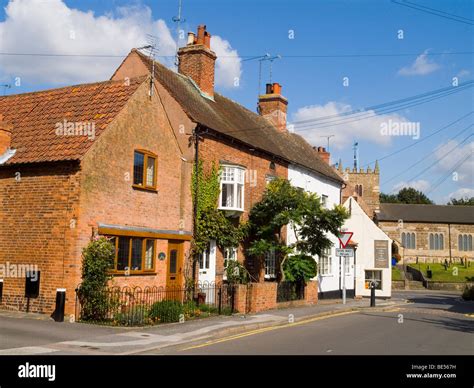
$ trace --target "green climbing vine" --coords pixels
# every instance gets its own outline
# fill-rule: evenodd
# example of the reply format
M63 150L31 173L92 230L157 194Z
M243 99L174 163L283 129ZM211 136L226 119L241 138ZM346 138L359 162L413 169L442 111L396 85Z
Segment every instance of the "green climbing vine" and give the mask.
M220 172L218 167L214 162L209 169L205 171L201 160L196 167L195 164L192 179L192 187L193 201L195 198L196 181L198 180L198 190L196 230L192 244L193 252L198 254L203 252L207 247L210 240L215 240L218 248L236 247L244 240L246 233L246 225L241 223L237 220L232 220L226 217L224 213L217 208L220 191L220 185L219 178Z

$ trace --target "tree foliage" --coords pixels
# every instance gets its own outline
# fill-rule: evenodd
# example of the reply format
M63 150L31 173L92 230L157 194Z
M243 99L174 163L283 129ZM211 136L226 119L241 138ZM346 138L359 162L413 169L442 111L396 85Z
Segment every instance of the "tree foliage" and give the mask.
M79 299L81 303L82 309L81 315L84 320L104 320L108 307L108 303L106 293L107 286L112 277L109 272L113 266L115 255L115 247L105 236L92 240L83 250L82 267L82 282L78 290Z
M454 198L450 200L447 204L449 205L458 206L474 206L474 197L466 197L464 198L456 199Z
M388 194L380 193L380 203L390 203L413 204L433 204L433 201L430 199L422 192L410 187L401 189L397 194Z
M274 179L268 186L261 200L252 207L249 217L249 254L262 259L270 251L274 251L280 259L280 266L283 279L296 279L306 281L317 274L312 255L322 255L323 250L333 246L326 233L337 234L348 215L343 206L336 206L332 209L327 209L322 206L319 198L316 194L307 192L291 185L286 179ZM283 236L283 231L285 226L293 229L297 238L295 243L288 245Z

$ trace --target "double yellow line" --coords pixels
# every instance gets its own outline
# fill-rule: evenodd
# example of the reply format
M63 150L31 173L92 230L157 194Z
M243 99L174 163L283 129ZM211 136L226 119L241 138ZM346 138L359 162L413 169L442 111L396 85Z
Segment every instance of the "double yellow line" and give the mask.
M185 351L205 347L220 343L229 341L270 331L291 327L302 325L316 321L322 320L335 317L340 316L356 313L358 311L348 311L322 316L316 317L292 323L277 326L273 326L259 329L252 330L247 332L226 337L206 342L202 344L192 346L179 350L181 351Z

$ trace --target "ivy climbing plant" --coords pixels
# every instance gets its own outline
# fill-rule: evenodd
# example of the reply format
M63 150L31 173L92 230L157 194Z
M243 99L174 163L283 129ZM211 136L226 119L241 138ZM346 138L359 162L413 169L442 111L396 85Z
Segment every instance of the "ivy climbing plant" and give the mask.
M246 233L246 225L230 219L225 216L224 212L218 209L218 200L220 192L220 171L214 162L209 169L205 170L201 160L196 167L196 164L193 169L192 186L193 201L195 198L196 183L198 182L198 189L196 229L192 243L193 254L199 254L205 251L210 241L215 240L218 247L222 249L229 247L237 247L240 242L244 240Z

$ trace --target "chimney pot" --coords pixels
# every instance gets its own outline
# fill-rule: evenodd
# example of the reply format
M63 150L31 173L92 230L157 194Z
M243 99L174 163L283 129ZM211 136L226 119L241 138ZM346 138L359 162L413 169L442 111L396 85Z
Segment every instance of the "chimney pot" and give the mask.
M259 96L258 107L257 109L260 115L265 117L269 121L281 132L288 132L286 118L287 120L287 108L288 100L281 95L281 85L277 83L267 83L265 94Z
M206 25L199 25L198 27L197 40L197 44L204 44L205 35L206 29Z
M195 34L192 32L188 32L188 33L187 45L190 46L188 45L193 45L195 42Z
M206 30L206 25L198 25L197 35L191 32L188 35L187 46L181 47L178 51L179 64L178 68L178 72L192 79L203 93L210 97L214 97L214 84L215 66L216 54L210 48L210 42L211 36Z
M273 83L273 94L277 94L281 95L281 90L282 88L280 84L278 83Z
M204 43L207 48L210 49L210 44L211 34L210 34L206 32L204 38Z
M266 85L266 94L272 94L273 92L273 88L272 84L268 83Z

